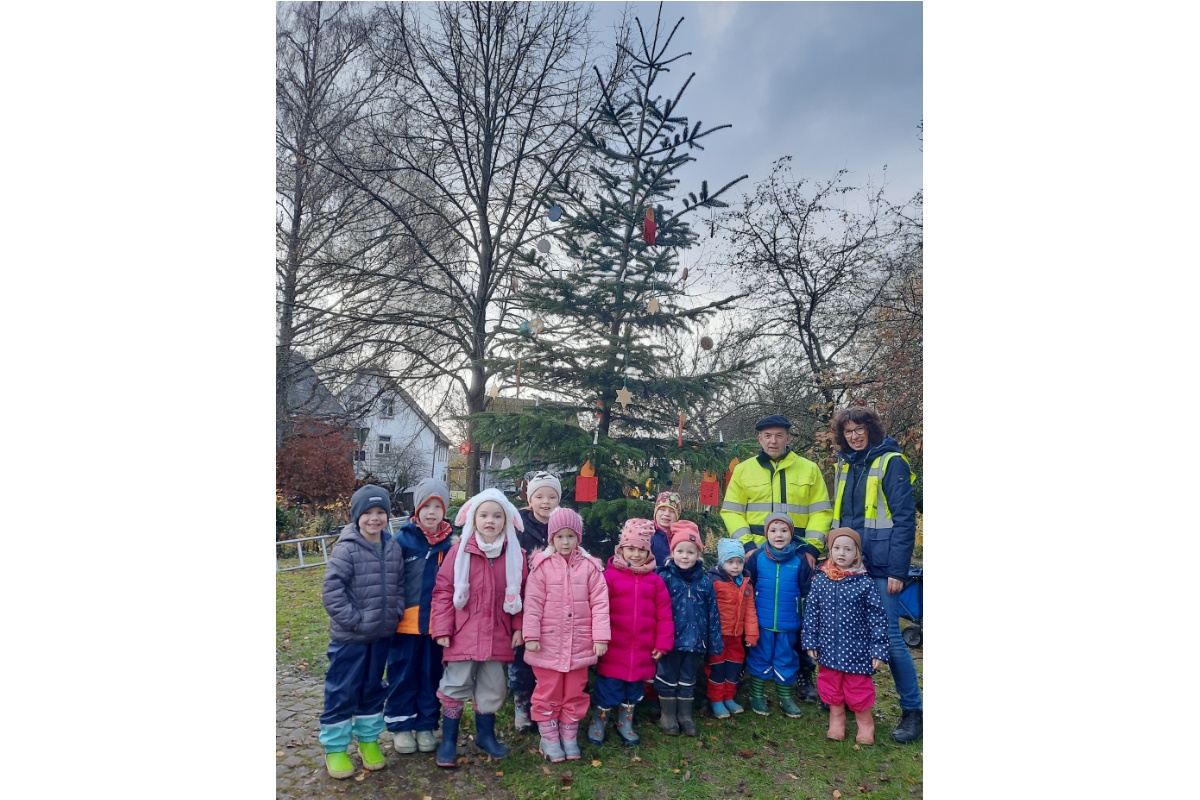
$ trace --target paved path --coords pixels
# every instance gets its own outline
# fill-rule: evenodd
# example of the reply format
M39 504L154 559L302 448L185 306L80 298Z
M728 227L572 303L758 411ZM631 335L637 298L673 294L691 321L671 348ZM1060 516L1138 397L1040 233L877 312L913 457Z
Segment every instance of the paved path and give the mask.
M477 800L512 797L495 780L496 767L489 764L464 737L460 737L459 755L468 757L468 761L455 771L436 768L432 754L397 755L391 749L390 734L385 732L381 738L381 746L388 759L388 768L375 772L362 771L354 743L349 748L351 759L360 769L352 779L332 780L325 771L323 750L318 740L319 720L323 702L323 678L310 676L289 667L277 668L277 799L282 800L311 800L334 797L360 798L367 800Z

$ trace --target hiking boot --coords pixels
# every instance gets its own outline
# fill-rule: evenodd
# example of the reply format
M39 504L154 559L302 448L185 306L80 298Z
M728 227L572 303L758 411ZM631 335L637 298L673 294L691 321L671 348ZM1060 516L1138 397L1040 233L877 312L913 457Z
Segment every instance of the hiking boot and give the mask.
M566 754L560 740L560 734L557 720L539 721L538 726L540 733L539 751L545 758L553 763L559 763L566 760Z
M577 760L581 758L582 754L577 741L579 722L575 721L559 722L559 728L560 740L567 760Z
M476 725L476 747L495 759L500 759L510 754L510 749L500 744L495 737L495 714L481 714L475 713Z
M678 735L680 732L680 724L677 718L678 698L668 698L660 696L659 701L661 708L661 715L659 721L660 726L667 735Z
M902 710L902 718L900 722L891 734L892 738L899 743L909 743L922 738L923 714L922 709L913 709L911 710Z
M827 733L827 738L836 741L842 741L845 739L846 719L846 707L842 704L830 707L829 727Z
M344 779L352 776L356 771L353 763L345 752L332 752L326 754L326 759L327 771L330 777L336 779Z
M605 736L605 730L608 718L611 708L604 708L597 706L593 708L593 716L587 732L587 739L592 744L598 746L603 743Z
M434 731L418 731L416 734L416 746L419 752L425 753L434 752L437 748L437 741Z
M854 712L858 731L856 737L856 742L860 744L869 745L873 745L875 742L874 738L875 726L872 710L869 708L865 710Z
M636 745L640 743L640 738L633 729L633 717L635 706L634 704L623 704L618 713L616 730L623 743L630 746Z
M796 692L797 699L804 702L819 703L820 699L815 683L813 671L810 667L806 669L802 664L797 675Z
M457 756L456 745L460 719L443 716L442 725L442 742L436 753L435 762L437 766L447 768L457 768Z
M749 702L751 710L760 715L769 716L770 712L764 694L765 679L751 676L749 683L750 684L749 693Z
M724 701L712 701L711 706L714 717L721 719L728 718L730 715L730 711Z
M792 695L792 686L776 683L776 690L781 711L790 718L798 718L802 716L802 711L796 704Z
M677 698L677 716L680 732L685 735L690 736L696 736L698 732L692 716L693 712L694 698Z
M359 741L358 746L359 754L362 761L364 769L371 771L382 770L386 765L386 758L382 752L377 741L373 742L363 742Z
M734 701L735 700L731 698L723 701L726 708L733 715L744 713L745 709Z
M417 752L418 746L417 740L413 731L396 731L393 737L393 748L396 753L405 754L411 754Z

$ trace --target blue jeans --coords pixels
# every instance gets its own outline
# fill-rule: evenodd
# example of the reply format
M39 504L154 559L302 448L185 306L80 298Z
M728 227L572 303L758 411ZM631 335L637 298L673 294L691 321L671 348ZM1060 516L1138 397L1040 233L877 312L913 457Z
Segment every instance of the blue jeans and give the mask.
M899 696L899 703L902 710L922 710L922 697L918 682L915 666L908 647L902 638L899 623L899 614L898 595L892 595L887 592L888 578L873 578L887 616L887 629L889 648L889 665Z

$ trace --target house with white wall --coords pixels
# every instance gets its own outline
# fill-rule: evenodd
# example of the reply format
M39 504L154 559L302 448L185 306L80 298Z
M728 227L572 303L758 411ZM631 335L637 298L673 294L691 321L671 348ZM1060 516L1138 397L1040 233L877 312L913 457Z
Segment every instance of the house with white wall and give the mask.
M338 398L347 411L349 421L359 440L363 458L355 461L356 477L394 484L397 491L431 476L446 481L450 441L413 398L394 379L371 375L358 378L339 394Z

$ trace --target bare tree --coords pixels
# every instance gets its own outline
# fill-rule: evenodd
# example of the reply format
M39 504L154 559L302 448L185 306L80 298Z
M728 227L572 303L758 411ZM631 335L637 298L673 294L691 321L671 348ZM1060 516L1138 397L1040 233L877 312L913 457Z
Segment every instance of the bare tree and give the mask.
M385 4L375 11L376 34L372 39L373 69L384 85L372 104L368 125L352 148L333 148L324 165L370 196L416 243L419 255L396 275L396 295L404 300L389 319L407 333L398 340L424 376L444 376L462 387L469 414L483 411L489 374L485 363L493 348L496 328L510 312L506 296L521 267L517 254L536 237L547 206L546 189L573 164L579 153L579 132L596 106L589 68L588 12L577 3L494 3ZM478 452L471 452L467 485L477 486Z

